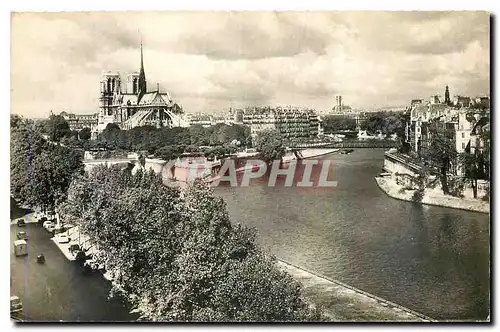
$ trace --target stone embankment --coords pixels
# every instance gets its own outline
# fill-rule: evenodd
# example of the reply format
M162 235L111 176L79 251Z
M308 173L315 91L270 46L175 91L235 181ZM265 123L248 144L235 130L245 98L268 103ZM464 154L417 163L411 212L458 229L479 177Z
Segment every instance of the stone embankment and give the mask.
M459 209L485 213L490 213L490 206L489 202L486 202L479 199L461 198L440 194L439 191L429 189L425 191L421 203L424 204ZM395 179L392 175L387 177L376 177L375 179L378 186L383 191L389 196L396 199L407 201L412 201L414 190L401 190L403 187L397 184Z
M338 281L330 279L315 273L282 261L278 261L278 264L296 280L303 285L303 293L306 298L316 305L322 307L327 317L336 322L377 322L381 321L404 322L433 322L435 320L422 314L386 300Z
M305 159L317 157L322 156L329 154L334 153L339 151L339 149L333 148L334 149L328 148L319 148L315 149L309 148L300 151L301 157Z

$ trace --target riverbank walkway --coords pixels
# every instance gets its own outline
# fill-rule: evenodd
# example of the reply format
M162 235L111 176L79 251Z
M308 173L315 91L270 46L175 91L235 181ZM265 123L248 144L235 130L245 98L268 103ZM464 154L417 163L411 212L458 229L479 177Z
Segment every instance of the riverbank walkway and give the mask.
M434 322L435 320L412 310L373 295L340 282L328 278L315 273L282 261L278 261L278 264L296 280L303 285L303 293L306 298L316 305L322 307L326 316L335 322Z

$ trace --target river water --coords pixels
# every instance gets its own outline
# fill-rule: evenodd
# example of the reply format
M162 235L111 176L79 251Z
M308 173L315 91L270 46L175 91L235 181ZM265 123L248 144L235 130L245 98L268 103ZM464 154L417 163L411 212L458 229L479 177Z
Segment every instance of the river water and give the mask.
M266 250L284 260L346 283L437 319L458 320L486 319L489 311L489 216L485 214L416 204L392 199L377 187L374 178L382 169L384 157L384 149L357 149L350 155L333 154L319 158L330 159L333 172L330 176L339 184L334 188L303 188L278 186L270 187L264 180L252 180L249 187L233 187L221 185L214 190L226 200L232 220L257 229L260 242Z

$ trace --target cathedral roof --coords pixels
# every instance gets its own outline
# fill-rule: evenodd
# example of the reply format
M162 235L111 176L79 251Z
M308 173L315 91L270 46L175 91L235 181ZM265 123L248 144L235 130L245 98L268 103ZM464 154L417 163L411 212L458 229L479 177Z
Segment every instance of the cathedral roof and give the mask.
M136 105L137 103L138 96L135 94L124 94L122 104L127 105L129 100L131 105Z
M175 104L170 98L170 93L160 93L155 91L153 92L149 92L143 95L138 105L148 105L150 104L174 106ZM121 105L127 106L130 101L130 105L135 106L137 105L138 95L134 94L123 94L122 96Z
M145 93L141 99L140 102L141 106L143 104L151 104L156 98L158 94L157 92L147 92L149 93ZM164 103L163 97L162 100L159 102L163 101Z

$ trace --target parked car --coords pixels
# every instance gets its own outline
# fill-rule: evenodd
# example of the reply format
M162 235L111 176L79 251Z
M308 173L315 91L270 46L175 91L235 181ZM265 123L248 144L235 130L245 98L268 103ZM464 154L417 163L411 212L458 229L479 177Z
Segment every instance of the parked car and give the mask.
M57 235L56 239L58 243L68 243L70 242L70 238L65 234L61 234L63 233Z
M37 255L37 263L42 264L46 263L45 262L45 257L43 253L39 253L41 254Z
M61 226L55 225L54 230L54 234L56 235L62 233L63 233L67 230L65 226Z
M89 259L84 262L84 266L91 268L93 270L97 269L97 267L98 267L96 262L92 259Z
M55 224L52 220L48 220L43 223L43 227L47 229L48 226L51 225L55 226Z
M73 252L73 257L74 255L75 260L79 265L83 267L87 259L91 258L89 257L85 254L86 253L80 250L78 250Z
M34 213L33 211L33 217L36 219L40 219L43 215L44 217L44 213L39 211L35 211Z
M17 239L20 240L27 240L28 238L26 232L22 231L21 231L17 233Z
M55 225L53 224L49 224L48 226L47 224L46 230L51 233L53 233L55 229Z
M23 306L21 301L19 297L17 296L11 296L10 301L10 312L13 313L19 312L23 310Z
M18 219L17 222L17 226L22 227L26 226L25 220L23 219Z
M28 255L27 248L27 244L25 240L16 240L14 243L14 247L15 255L18 256L24 256Z
M75 252L81 251L81 249L79 245L80 244L73 243L71 245L70 243L69 249L68 249L71 254L75 255L77 253Z
M75 227L74 225L70 224L65 224L64 226L66 230L68 230Z

